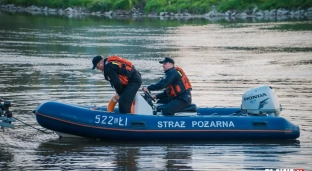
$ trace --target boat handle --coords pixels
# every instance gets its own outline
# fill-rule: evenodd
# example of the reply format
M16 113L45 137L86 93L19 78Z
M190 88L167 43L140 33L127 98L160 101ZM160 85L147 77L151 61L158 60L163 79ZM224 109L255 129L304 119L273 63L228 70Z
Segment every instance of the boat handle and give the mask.
M131 125L137 127L145 127L145 122L132 122Z
M255 127L267 127L268 126L267 122L252 122L252 126Z

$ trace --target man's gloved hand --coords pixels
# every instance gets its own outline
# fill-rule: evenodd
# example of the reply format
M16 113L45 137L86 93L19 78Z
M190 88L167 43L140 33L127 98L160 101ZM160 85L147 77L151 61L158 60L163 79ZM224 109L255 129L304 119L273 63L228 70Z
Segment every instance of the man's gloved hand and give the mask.
M143 86L142 91L146 92L150 91L146 88L148 87L144 87Z

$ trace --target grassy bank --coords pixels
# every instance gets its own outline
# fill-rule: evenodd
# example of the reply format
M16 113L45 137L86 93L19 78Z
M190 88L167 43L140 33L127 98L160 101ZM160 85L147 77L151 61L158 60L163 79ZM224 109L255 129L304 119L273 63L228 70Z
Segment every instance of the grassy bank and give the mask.
M92 11L106 11L120 9L131 9L132 7L136 7L144 2L146 0L0 0L0 2L1 2L5 4L14 4L18 6L29 6L33 5L41 7L58 8L77 7L84 7Z
M269 10L282 8L290 10L296 10L300 7L302 9L306 9L310 7L312 7L312 0L222 0L218 8L219 11L236 10L253 9L256 5L259 9L264 10Z
M128 10L132 8L138 8L146 13L159 12L188 12L194 14L203 14L207 12L211 11L213 4L219 12L224 12L228 10L236 10L241 11L247 9L253 9L256 5L259 9L266 10L283 8L291 10L299 8L306 9L312 6L312 0L0 0L3 4L14 4L20 6L29 6L33 5L41 7L57 8L78 7L84 7L92 11L106 11L120 9L124 10Z

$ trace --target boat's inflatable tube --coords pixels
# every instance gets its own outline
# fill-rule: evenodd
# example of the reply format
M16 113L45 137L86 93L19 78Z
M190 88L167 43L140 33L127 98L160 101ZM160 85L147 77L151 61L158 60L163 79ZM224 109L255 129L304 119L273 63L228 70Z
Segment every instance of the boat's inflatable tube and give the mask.
M116 93L111 99L109 102L107 109L108 112L114 112L114 109L117 103L118 103L119 97ZM135 113L134 112L134 108L135 102L133 102L131 106L131 114Z

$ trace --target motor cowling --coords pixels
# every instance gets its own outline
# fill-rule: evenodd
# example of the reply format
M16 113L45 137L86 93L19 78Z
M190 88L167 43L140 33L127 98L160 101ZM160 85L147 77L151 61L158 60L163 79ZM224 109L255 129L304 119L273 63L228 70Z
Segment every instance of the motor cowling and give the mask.
M280 104L278 101L277 96L274 90L271 86L262 86L254 88L253 88L245 92L242 97L242 110L248 111L247 112L247 113L256 115L267 114L271 116L279 116L282 109Z

